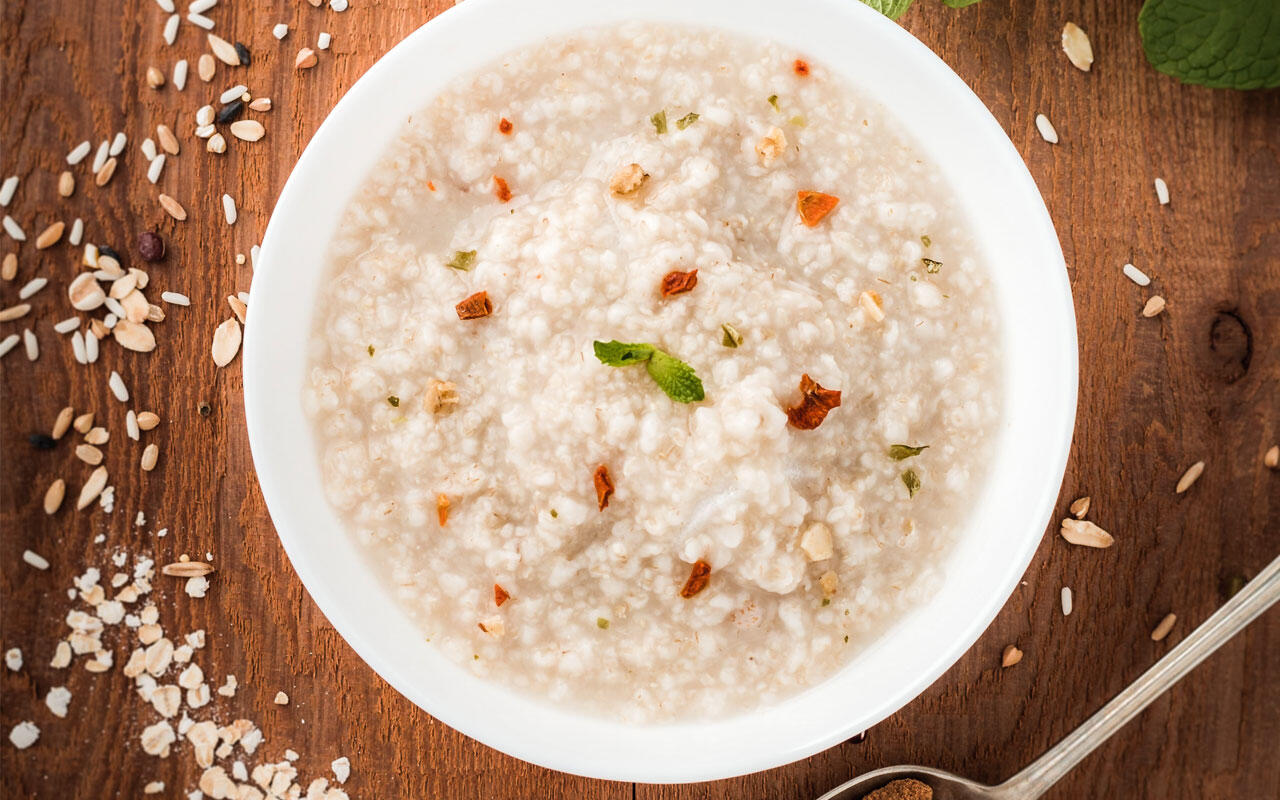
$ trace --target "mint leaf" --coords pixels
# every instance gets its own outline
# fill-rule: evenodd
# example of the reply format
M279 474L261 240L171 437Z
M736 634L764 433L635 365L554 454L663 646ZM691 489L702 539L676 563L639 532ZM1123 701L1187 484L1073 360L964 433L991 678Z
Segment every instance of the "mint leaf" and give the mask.
M979 2L979 0L941 0L945 5L952 8L962 8Z
M899 461L919 455L927 446L912 446L901 444L894 444L889 447L888 454L894 461Z
M476 261L477 251L471 250L469 251L456 251L452 259L448 262L446 262L446 266L462 271L466 271L470 270Z
M913 0L861 0L867 5L883 14L893 20L897 20L908 9Z
M1216 88L1249 89L1280 87L1280 5L1274 0L1146 0L1139 15L1139 29L1147 59L1155 68L1184 82Z
M693 112L691 112L676 121L676 125L678 129L683 130L685 129L697 121L700 115Z
M901 473L901 479L909 493L909 498L913 498L916 493L921 489L921 482L914 470L909 469Z
M693 369L683 362L659 350L654 350L652 356L646 364L648 373L670 398L682 404L704 400L704 389L701 381L696 375Z
M606 342L594 341L593 346L595 355L603 364L616 367L633 365L647 361L654 355L655 349L652 345L641 343L629 344L616 341Z
M665 109L664 109L650 116L650 120L659 136L668 133L667 119Z

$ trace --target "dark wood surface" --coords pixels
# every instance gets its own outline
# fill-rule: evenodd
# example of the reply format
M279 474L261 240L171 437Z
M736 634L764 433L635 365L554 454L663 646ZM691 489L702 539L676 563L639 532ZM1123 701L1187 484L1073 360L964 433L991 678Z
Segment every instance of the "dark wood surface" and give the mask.
M1009 776L1085 719L1220 605L1231 577L1252 575L1280 551L1280 475L1262 468L1262 455L1280 434L1280 94L1226 92L1183 86L1149 68L1139 49L1136 2L986 2L960 11L922 0L901 21L951 65L990 107L1028 162L1058 228L1071 274L1080 329L1081 389L1077 431L1059 510L1081 493L1093 496L1092 518L1118 538L1110 551L1081 550L1047 534L1022 584L978 644L920 697L865 736L797 764L730 781L686 786L636 786L578 779L518 762L449 730L399 696L366 668L316 610L283 556L255 481L244 428L239 361L219 372L208 357L213 326L227 315L224 295L249 288L251 270L233 260L258 240L290 167L329 108L384 51L449 3L357 0L343 15L295 1L224 3L210 12L223 36L250 44L255 62L235 76L274 100L265 140L213 157L191 136L193 112L232 82L225 67L208 86L194 76L203 33L184 23L175 47L162 46L163 15L152 1L10 0L4 4L0 176L22 175L21 189L9 209L30 236L21 248L4 238L0 251L19 253L19 278L0 287L0 307L16 302L18 285L39 274L51 278L25 321L0 323L0 338L34 322L45 351L33 365L16 349L0 362L3 404L0 569L0 647L22 647L27 664L19 674L0 669L0 726L36 719L42 738L23 752L0 740L0 792L6 797L138 797L149 780L165 780L167 797L184 797L199 774L185 747L164 761L141 753L137 734L154 719L117 668L103 675L47 666L67 609L70 580L87 566L105 567L112 548L154 553L158 562L211 552L219 569L206 599L189 599L175 579L157 579L161 621L170 632L206 628L210 645L199 657L211 681L234 672L243 688L211 705L220 720L248 717L264 726L269 759L292 746L306 777L323 774L332 758L348 754L355 768L347 789L360 798L811 798L859 772L900 761L935 765L991 782ZM1273 611L1216 654L1049 793L1049 798L1248 798L1280 795L1280 613ZM171 255L152 280L193 298L158 327L159 350L143 356L106 345L96 366L79 366L51 325L68 314L64 288L78 267L69 245L37 253L31 240L49 221L78 217L86 221L86 239L129 249L138 231L155 226L169 241ZM116 512L42 514L40 498L51 479L64 475L74 493L89 471L72 456L70 438L48 453L29 448L26 434L47 429L65 404L98 412L115 435L105 449L116 489ZM84 138L97 142L123 128L131 138L115 180L97 190L81 165L76 195L64 201L54 191L66 151ZM110 398L105 381L112 368L127 378L138 408L160 412L160 467L148 475L136 469L141 446L123 437L125 406ZM161 121L173 126L184 144L156 188L147 183L138 143ZM1098 60L1089 75L1071 68L1058 46L1059 32L1069 19L1088 31ZM1126 260L1148 269L1169 310L1154 320L1138 315L1147 294L1119 275ZM150 63L167 72L180 56L193 61L186 91L148 89L142 76ZM297 73L292 57L324 29L335 37L315 69ZM41 702L49 687L65 683L74 694L68 719L54 719ZM192 215L184 224L165 217L154 200L159 190L179 198ZM1181 497L1172 489L1183 469L1199 459L1208 463L1202 480ZM1037 111L1050 115L1063 140L1051 147L1034 132ZM240 201L240 221L228 229L217 202L224 190ZM1168 640L1152 643L1149 632L1171 610L1180 618ZM41 573L20 561L28 547L50 557L52 569ZM1001 670L1000 653L1011 642L1026 651L1021 664ZM1075 590L1075 614L1064 619L1057 600L1063 584ZM1173 201L1158 207L1151 184L1156 175L1168 180ZM269 34L281 20L293 29L283 44ZM293 697L287 708L270 702L280 688ZM131 524L138 509L149 517L145 529Z

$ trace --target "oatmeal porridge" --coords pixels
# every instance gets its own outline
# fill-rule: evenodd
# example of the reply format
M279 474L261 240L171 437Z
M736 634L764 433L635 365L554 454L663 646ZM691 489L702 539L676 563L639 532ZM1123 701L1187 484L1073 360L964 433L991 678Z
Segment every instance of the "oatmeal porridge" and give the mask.
M559 704L632 720L732 714L774 701L823 680L930 595L986 477L1002 382L996 310L982 258L952 191L897 121L821 65L781 46L700 30L638 25L589 31L521 51L457 83L411 117L353 200L333 241L316 316L305 405L313 421L327 497L427 639L466 668Z

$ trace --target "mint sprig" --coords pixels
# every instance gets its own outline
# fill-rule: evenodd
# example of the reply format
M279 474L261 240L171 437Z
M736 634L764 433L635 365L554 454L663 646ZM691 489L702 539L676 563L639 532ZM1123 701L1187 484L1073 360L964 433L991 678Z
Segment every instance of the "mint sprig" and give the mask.
M681 403L701 402L705 396L703 385L693 369L682 361L647 343L623 343L615 340L607 342L593 341L593 349L596 356L606 366L623 367L644 363L648 374L671 399Z
M1138 17L1139 30L1147 59L1155 68L1184 82L1216 88L1255 89L1280 86L1280 5L1274 0L1235 0L1231 2L1206 2L1202 0L1146 0Z

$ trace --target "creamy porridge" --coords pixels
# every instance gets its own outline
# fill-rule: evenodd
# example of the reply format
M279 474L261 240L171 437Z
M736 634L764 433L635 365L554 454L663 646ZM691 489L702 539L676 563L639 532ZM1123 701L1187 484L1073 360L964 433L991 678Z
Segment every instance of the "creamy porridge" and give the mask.
M459 83L412 117L351 204L333 244L316 320L306 407L313 419L328 497L431 642L467 668L561 704L636 720L728 714L765 704L822 680L930 594L983 482L997 418L1001 373L996 312L987 274L951 191L894 119L801 52L706 31L636 26L587 32L512 56Z

